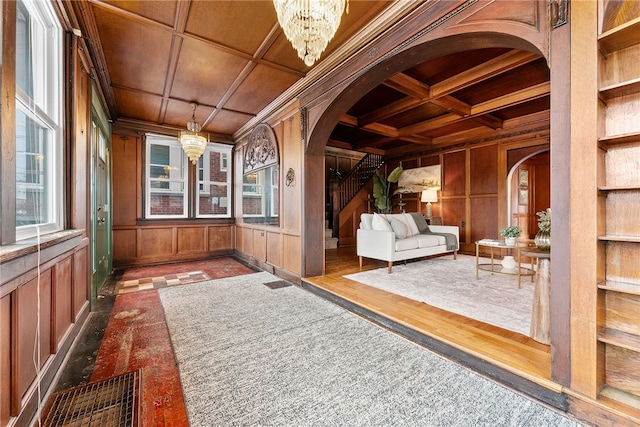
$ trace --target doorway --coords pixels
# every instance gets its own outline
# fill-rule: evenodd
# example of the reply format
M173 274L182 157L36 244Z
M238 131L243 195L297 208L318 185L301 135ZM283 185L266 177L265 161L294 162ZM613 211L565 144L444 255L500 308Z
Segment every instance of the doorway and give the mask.
M524 158L512 167L507 177L508 197L508 211L509 225L519 226L522 230L521 237L532 240L539 230L537 212L543 211L550 207L550 154L549 150L534 153Z
M91 279L91 301L97 297L98 291L109 275L112 267L111 244L111 236L110 193L109 189L110 175L110 140L107 134L99 124L98 120L94 115L91 125L91 162L92 166L91 185L91 224L92 234Z

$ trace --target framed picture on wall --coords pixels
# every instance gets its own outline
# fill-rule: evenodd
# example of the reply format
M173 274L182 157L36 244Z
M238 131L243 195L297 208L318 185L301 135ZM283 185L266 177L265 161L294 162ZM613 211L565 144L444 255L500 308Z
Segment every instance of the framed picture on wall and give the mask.
M519 173L519 186L523 186L527 187L528 185L528 170L520 170Z
M528 192L528 188L519 188L518 199L518 204L521 205L528 205L528 196L529 196Z

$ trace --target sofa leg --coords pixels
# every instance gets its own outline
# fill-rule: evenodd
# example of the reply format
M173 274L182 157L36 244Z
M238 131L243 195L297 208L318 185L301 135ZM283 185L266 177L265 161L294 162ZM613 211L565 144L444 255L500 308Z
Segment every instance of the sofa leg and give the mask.
M361 256L359 256L359 266L360 270L362 270L363 262L363 257Z
M457 258L457 251L454 251L453 256L454 260L458 259Z
M390 274L392 271L393 262L389 261L391 262L388 262L388 273Z

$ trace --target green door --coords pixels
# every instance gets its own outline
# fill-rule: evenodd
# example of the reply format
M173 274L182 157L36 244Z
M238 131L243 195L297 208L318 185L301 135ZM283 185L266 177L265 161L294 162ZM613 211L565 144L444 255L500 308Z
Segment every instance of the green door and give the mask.
M92 300L96 298L99 290L110 274L112 265L111 248L111 220L109 183L110 179L110 145L106 135L98 125L95 119L92 119L92 190L91 194L92 204L91 214L92 222L92 267L91 294Z

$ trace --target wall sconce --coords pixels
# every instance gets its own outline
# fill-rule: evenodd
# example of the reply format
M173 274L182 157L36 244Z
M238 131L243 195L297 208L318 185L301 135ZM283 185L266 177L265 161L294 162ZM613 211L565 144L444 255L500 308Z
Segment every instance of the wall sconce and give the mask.
M431 219L432 215L432 202L437 202L437 190L432 190L428 189L422 191L421 198L421 202L427 202L425 216L427 219Z

